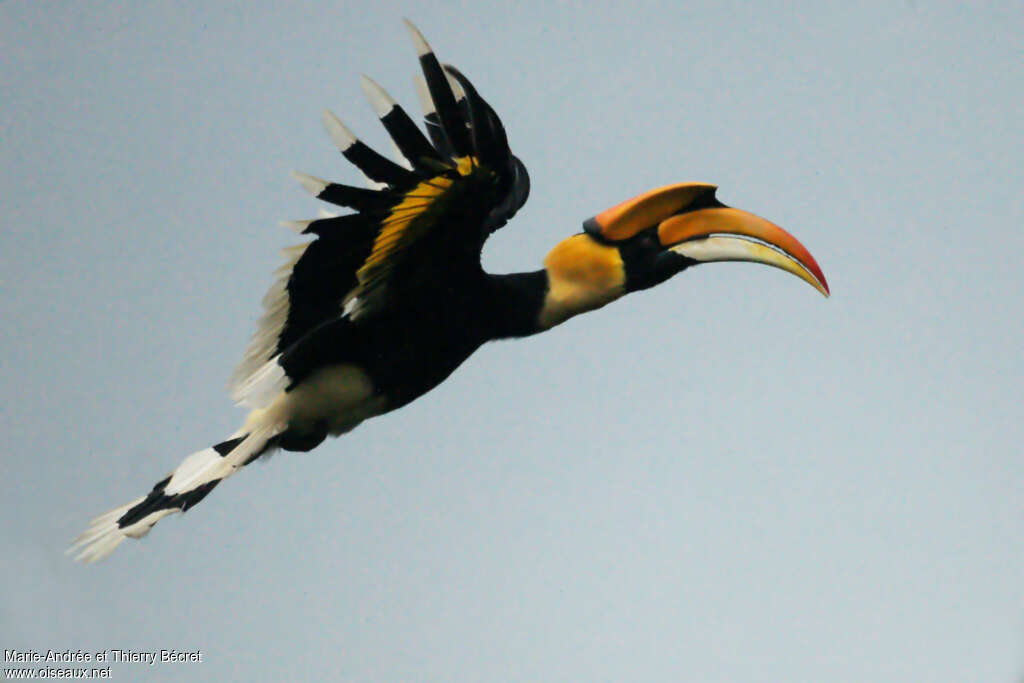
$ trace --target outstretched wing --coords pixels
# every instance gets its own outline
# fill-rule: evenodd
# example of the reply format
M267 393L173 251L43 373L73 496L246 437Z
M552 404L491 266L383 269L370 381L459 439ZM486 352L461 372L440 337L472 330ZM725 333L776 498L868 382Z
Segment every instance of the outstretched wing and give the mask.
M418 30L407 21L424 75L416 83L425 114L426 135L380 86L364 76L361 85L405 164L395 163L361 142L331 112L324 112L324 125L343 156L364 174L374 189L351 187L296 173L298 181L318 199L352 209L352 213L286 224L302 234L314 236L314 241L285 250L287 260L264 299L265 310L243 360L231 380L235 400L246 401L246 387L268 362L325 322L347 315L353 321L382 312L427 270L435 278L447 268L479 267L480 250L488 234L503 226L528 198L529 180L525 167L510 151L503 126L493 110L459 71L439 62ZM445 257L440 264L435 256L443 250Z

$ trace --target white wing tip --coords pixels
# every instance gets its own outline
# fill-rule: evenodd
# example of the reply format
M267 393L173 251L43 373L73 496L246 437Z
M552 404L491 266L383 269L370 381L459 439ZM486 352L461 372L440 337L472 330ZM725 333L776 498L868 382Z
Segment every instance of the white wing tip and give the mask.
M314 220L292 220L290 221L281 221L280 225L296 233L300 234L304 233L309 226Z
M341 152L344 152L356 143L357 139L355 135L341 122L335 114L329 110L325 109L322 114L321 119L326 130L332 141Z
M409 19L403 17L403 21L410 34L418 56L421 57L432 52L432 50L420 31L418 29Z
M322 193L326 187L330 184L328 181L312 176L296 170L291 173L292 177L300 183L305 190L316 196Z
M465 93L460 83L446 69L445 75L456 101L464 100L466 97Z
M436 111L425 80L421 74L414 77L414 83L417 96L425 117L436 112Z
M397 104L380 85L366 75L361 75L361 87L366 95L379 118L384 117Z

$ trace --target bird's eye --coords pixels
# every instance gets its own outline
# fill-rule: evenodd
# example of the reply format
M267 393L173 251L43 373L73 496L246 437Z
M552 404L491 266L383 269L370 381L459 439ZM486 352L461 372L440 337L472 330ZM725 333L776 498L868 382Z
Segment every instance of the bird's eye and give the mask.
M657 249L659 245L654 232L652 231L645 231L640 238L640 246L645 250L650 250Z

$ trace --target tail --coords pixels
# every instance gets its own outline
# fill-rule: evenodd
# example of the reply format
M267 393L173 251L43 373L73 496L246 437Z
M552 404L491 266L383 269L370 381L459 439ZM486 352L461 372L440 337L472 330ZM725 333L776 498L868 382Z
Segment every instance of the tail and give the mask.
M141 538L161 519L168 515L186 511L198 503L224 479L274 447L277 430L269 427L239 434L214 446L188 455L172 473L155 485L148 495L116 508L94 519L68 550L68 554L75 554L75 559L87 563L99 561L112 553L125 538Z

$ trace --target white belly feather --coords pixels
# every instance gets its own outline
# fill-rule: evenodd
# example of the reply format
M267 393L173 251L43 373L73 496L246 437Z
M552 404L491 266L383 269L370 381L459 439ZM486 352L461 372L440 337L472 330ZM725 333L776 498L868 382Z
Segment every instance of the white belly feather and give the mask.
M336 435L349 431L362 421L381 412L385 402L382 396L375 394L372 382L367 374L358 366L344 364L329 366L316 371L290 391L279 391L266 407L252 410L240 432L245 433L256 427L272 424L287 428L294 427L300 430L304 427L326 422L330 434Z

